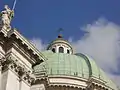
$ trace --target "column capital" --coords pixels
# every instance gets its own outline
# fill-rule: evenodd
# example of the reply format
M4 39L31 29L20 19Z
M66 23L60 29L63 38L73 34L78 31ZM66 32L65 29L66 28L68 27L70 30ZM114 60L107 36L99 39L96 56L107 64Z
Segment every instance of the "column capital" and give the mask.
M35 79L35 78L31 71L30 71L26 68L25 67L25 66L20 63L19 60L17 60L13 57L10 55L8 56L4 59L2 60L1 58L0 63L1 66L2 64L2 70L4 71L9 69L13 71L15 74L16 72L16 76L17 74L21 81L22 80L24 81L27 82L27 84L31 85L32 81L36 80ZM3 63L3 61L4 61L4 62Z

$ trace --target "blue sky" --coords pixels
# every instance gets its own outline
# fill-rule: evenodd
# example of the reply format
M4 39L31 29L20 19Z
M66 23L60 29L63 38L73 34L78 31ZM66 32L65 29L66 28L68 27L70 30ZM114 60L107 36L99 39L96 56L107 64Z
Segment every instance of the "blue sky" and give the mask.
M120 0L17 0L17 2L15 10L15 17L14 17L12 22L12 26L18 29L25 37L29 39L35 44L37 48L41 50L45 45L41 42L47 43L56 38L58 34L57 29L62 28L65 30L62 32L65 39L70 39L71 42L76 50L76 52L81 52L87 54L92 57L93 57L97 64L101 66L109 74L118 85L120 85L119 80L120 82L120 69L119 71L120 65L120 48L119 44L120 38ZM14 1L15 0L0 0L0 11L2 10L5 4L8 4L11 9ZM88 32L87 34L84 32Z
M23 33L27 38L31 38L35 36L38 37L42 38L44 41L48 41L53 39L56 38L57 34L58 34L57 31L59 28L63 28L64 30L64 32L63 33L65 38L67 38L71 36L76 40L82 35L83 35L83 33L80 29L80 27L85 25L91 23L101 17L103 17L118 24L120 24L120 18L119 20L120 14L120 9L119 11L120 5L119 6L120 1L118 0L17 0L17 4L15 10L15 16L12 23L13 27L15 27L19 29L21 33ZM2 10L4 5L7 4L11 7L12 7L13 3L14 0L0 0L0 10Z

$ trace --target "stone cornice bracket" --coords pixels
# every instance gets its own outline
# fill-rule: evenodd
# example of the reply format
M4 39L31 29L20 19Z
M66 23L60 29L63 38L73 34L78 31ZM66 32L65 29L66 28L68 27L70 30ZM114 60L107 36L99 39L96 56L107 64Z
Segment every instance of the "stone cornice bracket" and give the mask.
M3 71L7 69L9 67L11 67L11 69L16 66L15 62L14 62L10 56L10 55L7 57L5 57L4 62L2 64L3 68L2 69Z
M29 71L25 72L21 77L21 80L25 81L28 85L31 85L33 81L34 83L35 79L35 76L34 75L29 73Z
M4 63L6 60L6 58L1 56L0 59L0 69L3 67Z

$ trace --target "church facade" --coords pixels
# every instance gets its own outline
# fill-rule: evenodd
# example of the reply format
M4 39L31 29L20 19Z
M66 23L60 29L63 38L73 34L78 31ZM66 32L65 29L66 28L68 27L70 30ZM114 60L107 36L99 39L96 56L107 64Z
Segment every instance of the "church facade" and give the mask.
M57 39L54 40L50 43L45 51L40 51L35 48L26 38L17 31L17 29L11 28L10 23L14 15L14 11L13 11L7 6L5 6L5 10L1 11L0 16L0 90L118 90L117 86L110 80L102 69L98 67L94 60L88 56L81 53L77 53L75 54L73 49L71 45L68 41L63 39L63 38L60 34Z

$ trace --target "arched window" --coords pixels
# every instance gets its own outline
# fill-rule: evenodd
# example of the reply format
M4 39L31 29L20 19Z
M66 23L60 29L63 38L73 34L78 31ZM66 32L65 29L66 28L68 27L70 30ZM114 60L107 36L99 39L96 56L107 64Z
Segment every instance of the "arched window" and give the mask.
M55 54L55 48L54 48L52 50Z
M68 49L67 51L68 55L70 52Z
M59 47L59 53L64 53L64 48L63 47Z

